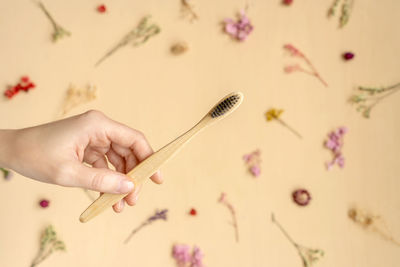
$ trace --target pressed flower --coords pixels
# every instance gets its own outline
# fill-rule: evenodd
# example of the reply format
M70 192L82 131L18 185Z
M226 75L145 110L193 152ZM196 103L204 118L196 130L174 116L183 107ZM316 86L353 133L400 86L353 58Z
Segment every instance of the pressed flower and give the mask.
M101 63L107 58L114 54L118 50L126 45L131 44L136 47L145 43L152 37L156 35L161 31L160 27L156 24L149 24L148 22L151 16L145 16L140 22L138 26L133 29L121 39L119 43L106 53L103 57L99 59L95 66L97 66Z
M350 52L345 52L343 55L343 59L347 61L353 59L354 57L354 53Z
M50 202L48 202L50 201L46 199L42 199L41 201L40 199L39 205L43 208L47 208L48 207Z
M160 211L156 211L154 215L151 216L140 225L134 229L126 239L124 242L125 244L128 243L133 236L135 234L144 227L151 224L155 221L159 220L163 220L165 221L167 220L167 216L168 210L166 209L164 209Z
M227 207L231 214L232 218L232 225L234 229L236 242L239 242L239 235L238 226L235 209L231 203L227 200L226 193L221 193L221 195L219 199L219 202Z
M3 177L6 181L7 180L11 179L12 175L12 172L4 168L0 167L0 171L3 173Z
M253 26L250 21L250 20L245 13L245 10L242 10L239 15L239 17L237 21L234 20L230 18L226 18L224 21L224 26L225 32L231 36L233 38L239 41L245 41L250 33L252 32L254 27Z
M64 115L77 106L82 104L87 103L97 98L97 90L96 86L90 84L83 88L79 88L73 85L70 85L67 91L67 93L64 101L62 114Z
M271 108L265 114L267 121L273 121L273 120L277 121L282 125L292 132L294 134L301 139L302 139L302 137L295 129L290 126L283 120L280 117L284 111L284 110L281 109Z
M66 30L55 21L52 16L46 8L42 2L38 2L38 4L40 8L45 14L51 23L54 29L54 31L52 35L52 40L55 42L60 39L66 36L70 36L71 34L70 32Z
M40 247L39 251L37 255L31 264L31 267L35 267L46 259L54 252L57 251L65 251L66 249L64 242L58 239L57 235L52 225L51 225L47 227L42 235L40 243Z
M196 209L192 208L189 212L190 215L195 216L197 215L197 213Z
M350 98L350 102L356 105L357 111L361 112L365 118L370 118L370 114L373 108L384 99L397 92L400 91L400 83L398 83L393 85L384 87L365 87L361 86L357 88L361 93L354 95Z
M204 266L203 261L204 254L203 253L200 249L199 247L195 246L194 245L193 250L194 251L190 252L191 249L190 246L183 244L176 244L175 246L174 244L172 251L172 255L175 260L178 267L202 267Z
M305 206L308 205L311 199L311 196L309 192L305 189L296 189L292 194L293 201L297 204L301 206Z
M328 134L328 140L325 141L324 146L331 151L333 155L333 159L329 162L325 163L328 170L331 170L334 165L336 164L341 168L343 168L345 163L343 155L341 151L344 143L343 139L344 135L349 131L346 127L339 127L337 130L333 131Z
M400 246L400 242L395 239L394 238L386 223L381 217L374 215L368 213L362 210L354 208L351 208L348 213L349 218L354 222L365 229L374 232L378 233L382 238L389 241L398 246Z
M100 13L105 13L107 10L106 6L103 4L101 6L100 4L97 8L97 11Z
M184 42L180 42L173 44L170 49L172 54L176 55L180 55L184 53L188 50L188 45Z
M4 93L5 96L10 99L20 92L21 91L27 92L30 90L35 88L36 86L30 79L28 76L24 76L22 77L21 78L19 83L18 83L14 86L10 86Z
M243 155L243 159L247 167L250 172L254 177L258 177L261 173L261 169L260 165L261 161L261 153L258 149L248 154Z
M181 12L183 17L187 17L191 23L192 22L193 22L199 18L197 14L194 10L193 0L181 0Z
M285 5L291 5L293 2L293 0L284 0L281 2Z
M340 3L342 3L341 10L341 14L339 20L339 25L340 27L344 27L348 22L350 17L354 2L354 0L334 0L334 1L328 11L328 17L331 17L335 15L336 13L336 11Z
M314 265L318 260L324 256L324 252L322 250L318 249L312 249L301 245L294 241L290 235L288 233L282 226L275 218L274 214L272 214L271 217L272 222L278 226L278 227L285 236L289 241L296 249L298 253L302 260L303 266L306 267L310 267Z
M283 70L287 73L297 72L296 71L302 72L315 77L324 85L328 88L328 85L324 79L323 80L321 76L319 73L312 63L301 51L291 44L284 44L284 49L289 52L292 57L296 57L299 58L305 62L309 69L309 70L304 68L297 64L289 65L285 66Z

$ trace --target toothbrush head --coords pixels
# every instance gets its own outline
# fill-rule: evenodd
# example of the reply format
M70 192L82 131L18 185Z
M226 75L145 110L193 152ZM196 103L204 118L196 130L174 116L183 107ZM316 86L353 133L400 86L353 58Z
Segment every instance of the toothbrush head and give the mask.
M243 100L243 94L240 92L236 92L230 94L225 97L217 104L210 110L209 115L213 118L219 118L229 114L235 110L241 103Z

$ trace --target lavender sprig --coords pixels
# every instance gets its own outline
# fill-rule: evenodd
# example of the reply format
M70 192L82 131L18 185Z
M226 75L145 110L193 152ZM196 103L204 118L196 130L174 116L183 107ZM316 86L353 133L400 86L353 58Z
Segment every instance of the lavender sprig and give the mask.
M123 47L131 43L135 46L138 46L146 42L153 36L157 34L161 31L160 27L156 24L148 24L148 19L149 21L150 16L145 16L140 22L138 26L133 29L121 39L119 43L110 50L101 58L97 62L94 66L98 66L101 63L107 58L114 54L118 50Z
M164 209L160 211L157 210L154 215L153 215L150 217L140 225L131 232L124 242L126 244L128 243L134 234L135 234L144 227L158 220L162 220L166 221L167 219L167 214L168 210L166 209Z
M393 85L384 87L365 87L361 86L357 88L361 93L351 96L350 102L357 105L356 110L363 113L362 114L365 118L369 118L372 110L379 102L400 90L400 83L398 83Z
M3 171L3 177L5 180L9 180L12 176L12 172L6 169L1 167L0 170L2 173Z
M40 243L40 247L39 251L37 255L31 264L31 267L34 267L49 257L53 252L58 251L65 251L66 249L64 242L58 239L57 236L56 232L54 230L52 225L49 225L45 230L42 235L42 237Z
M272 212L271 217L271 219L274 224L276 224L281 231L290 242L295 247L298 252L300 257L301 257L303 264L304 267L310 267L315 263L322 257L324 256L324 251L323 251L319 249L312 249L301 245L294 241L292 238L282 226L275 218L274 214Z
M66 30L56 22L52 16L46 8L42 2L38 2L38 4L40 8L45 14L46 16L50 21L54 29L54 31L52 35L52 40L55 42L65 36L70 36L71 34L70 32Z

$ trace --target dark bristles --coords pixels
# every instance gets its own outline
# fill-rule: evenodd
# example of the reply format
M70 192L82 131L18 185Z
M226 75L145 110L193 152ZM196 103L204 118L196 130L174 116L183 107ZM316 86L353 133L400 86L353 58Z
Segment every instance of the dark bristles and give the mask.
M239 101L240 97L239 95L233 95L220 102L214 109L211 113L211 117L214 118L218 117L224 114L228 111Z

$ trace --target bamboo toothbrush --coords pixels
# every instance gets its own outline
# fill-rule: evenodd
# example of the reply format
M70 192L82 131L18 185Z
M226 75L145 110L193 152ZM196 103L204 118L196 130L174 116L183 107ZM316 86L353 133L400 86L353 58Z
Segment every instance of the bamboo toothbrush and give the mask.
M231 113L240 105L243 100L243 94L240 92L235 92L228 95L221 100L192 128L165 146L143 161L127 174L136 187L140 185L150 177L169 159L178 152L181 147L192 139L198 132L217 121L221 120ZM93 218L125 197L128 194L107 194L102 195L97 199L83 212L79 218L81 222L86 222Z

